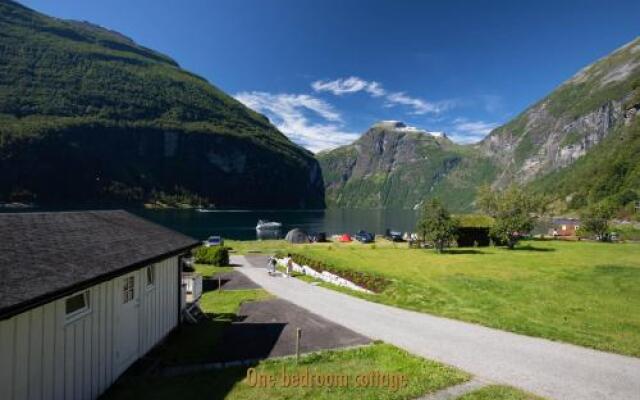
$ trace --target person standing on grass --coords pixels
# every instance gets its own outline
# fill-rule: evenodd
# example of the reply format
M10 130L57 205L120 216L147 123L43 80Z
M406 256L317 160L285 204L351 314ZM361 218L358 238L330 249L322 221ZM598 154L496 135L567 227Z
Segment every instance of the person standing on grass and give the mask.
M293 262L291 254L288 254L288 259L287 263L286 272L287 277L291 277L293 270Z

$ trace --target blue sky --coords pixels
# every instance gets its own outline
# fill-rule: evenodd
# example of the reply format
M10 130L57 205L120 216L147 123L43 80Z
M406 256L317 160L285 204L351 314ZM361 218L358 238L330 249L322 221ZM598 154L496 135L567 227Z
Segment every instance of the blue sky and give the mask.
M228 0L54 0L22 0L23 4L52 16L89 21L122 32L141 44L168 54L185 68L198 74L268 117L295 142L315 151L351 142L376 121L394 119L430 131L445 131L457 142L478 141L494 127L506 122L585 66L640 35L640 1L468 1Z

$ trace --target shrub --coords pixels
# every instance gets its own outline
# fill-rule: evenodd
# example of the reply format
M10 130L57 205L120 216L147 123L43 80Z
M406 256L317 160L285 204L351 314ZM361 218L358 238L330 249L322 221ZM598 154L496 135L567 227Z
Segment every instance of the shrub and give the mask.
M205 246L197 248L194 255L195 259L195 262L201 264L207 264L217 266L225 266L229 264L229 249L223 246L219 246L203 247Z

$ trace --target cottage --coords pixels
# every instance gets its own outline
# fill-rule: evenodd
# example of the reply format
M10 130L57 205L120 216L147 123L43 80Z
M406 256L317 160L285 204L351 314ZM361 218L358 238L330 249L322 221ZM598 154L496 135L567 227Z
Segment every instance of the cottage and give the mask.
M49 399L92 399L98 397L135 361L145 354L179 324L182 304L180 257L199 243L193 239L122 211L90 211L85 212L27 213L0 214L0 355L0 399L44 398Z
M456 240L459 247L484 246L489 246L491 242L490 232L495 222L493 218L485 215L473 214L462 215L456 216L459 225L456 232L457 239Z
M550 235L554 237L558 237L559 236L564 237L571 236L575 236L580 224L579 220L574 218L556 218L552 220L553 226L551 229Z

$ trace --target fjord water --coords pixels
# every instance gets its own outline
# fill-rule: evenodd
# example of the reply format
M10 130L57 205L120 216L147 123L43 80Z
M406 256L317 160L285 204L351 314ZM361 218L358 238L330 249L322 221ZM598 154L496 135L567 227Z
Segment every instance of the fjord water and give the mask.
M280 222L284 225L280 232L283 236L289 229L300 228L307 232L326 232L327 234L352 233L362 229L382 235L386 229L402 231L414 231L417 214L414 210L382 210L346 209L310 210L216 210L209 212L199 212L195 210L155 209L134 209L129 211L147 219L196 238L203 239L211 235L220 235L227 239L248 240L257 239L255 226L260 219Z

